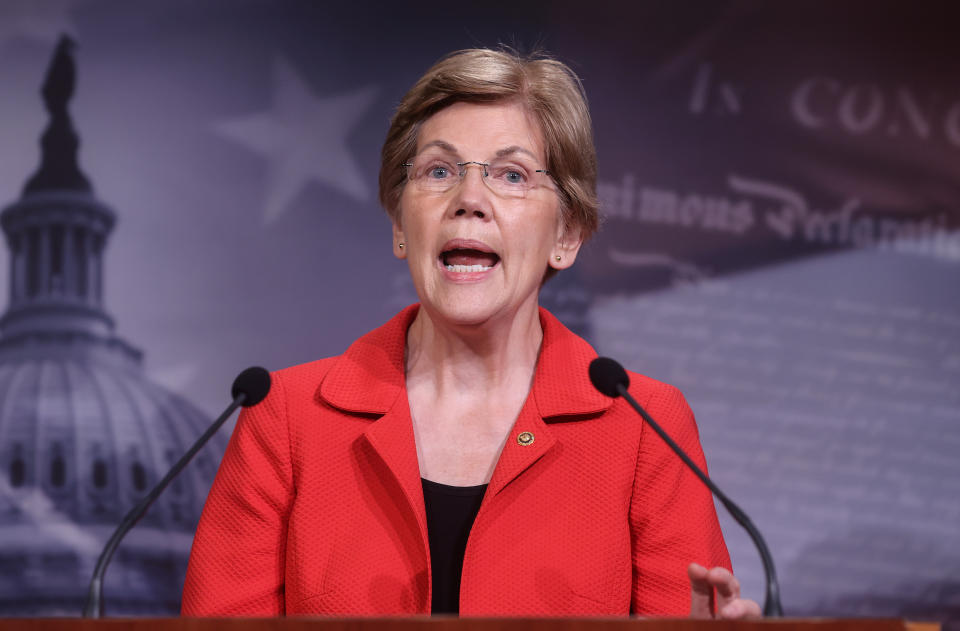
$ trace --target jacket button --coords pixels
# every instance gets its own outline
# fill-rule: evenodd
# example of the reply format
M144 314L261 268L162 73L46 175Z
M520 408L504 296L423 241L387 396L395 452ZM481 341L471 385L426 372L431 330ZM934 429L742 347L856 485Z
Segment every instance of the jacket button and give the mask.
M520 433L517 437L517 441L519 445L523 446L527 446L532 444L535 439L533 433L526 431Z

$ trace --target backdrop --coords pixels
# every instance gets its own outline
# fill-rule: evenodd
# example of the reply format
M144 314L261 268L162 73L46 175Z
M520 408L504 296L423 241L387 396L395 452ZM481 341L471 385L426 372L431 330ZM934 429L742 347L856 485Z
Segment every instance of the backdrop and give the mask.
M540 46L570 64L583 79L595 124L604 225L573 269L547 284L543 303L597 348L633 369L681 387L695 411L712 475L765 532L780 572L785 609L791 615L960 616L960 108L958 13L951 3L833 2L637 2L630 9L602 3L323 3L300 1L0 0L0 200L14 204L40 161L38 140L48 119L39 91L60 33L76 39L77 88L69 109L81 141L78 160L98 199L114 209L118 221L105 250L103 305L116 320L115 334L143 351L143 379L183 398L212 418L225 403L234 373L251 363L276 368L334 354L416 298L404 265L391 256L389 223L375 201L379 151L392 110L408 86L440 55L456 49L505 43L524 51ZM764 577L754 548L721 508L721 520L745 594L761 601ZM6 588L11 596L47 569L28 559ZM69 613L78 601L49 595L27 613ZM175 596L159 601L141 598L135 613L175 611ZM11 441L11 417L0 417L0 448ZM180 560L164 584L183 580ZM80 552L79 577L92 553ZM14 475L8 458L0 477Z

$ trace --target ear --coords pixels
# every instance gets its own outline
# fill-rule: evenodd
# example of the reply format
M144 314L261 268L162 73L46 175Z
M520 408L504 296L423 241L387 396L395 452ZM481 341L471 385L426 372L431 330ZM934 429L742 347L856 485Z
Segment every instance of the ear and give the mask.
M395 220L392 225L393 241L393 255L399 259L406 259L407 255L407 246L403 231Z
M550 254L549 266L554 269L561 270L569 268L575 261L583 241L581 233L578 228L567 227L561 226L559 231L557 240Z

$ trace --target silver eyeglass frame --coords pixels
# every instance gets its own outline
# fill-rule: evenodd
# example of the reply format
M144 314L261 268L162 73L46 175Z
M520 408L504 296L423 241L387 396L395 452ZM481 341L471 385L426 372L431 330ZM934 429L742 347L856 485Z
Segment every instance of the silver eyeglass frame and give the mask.
M489 177L488 167L491 165L488 163L476 161L466 161L464 162L458 162L454 163L459 167L458 177L462 180L465 176L467 166L472 164L482 167L482 174L484 178ZM542 173L548 176L551 175L550 171L545 169L535 169L534 172L538 173ZM410 162L405 162L400 165L406 169L415 166ZM409 171L407 171L407 180L412 181L409 175Z

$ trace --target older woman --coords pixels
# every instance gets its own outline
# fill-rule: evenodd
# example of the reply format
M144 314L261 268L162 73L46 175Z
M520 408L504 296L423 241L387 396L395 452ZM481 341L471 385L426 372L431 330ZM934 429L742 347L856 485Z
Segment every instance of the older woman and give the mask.
M340 356L278 371L268 399L242 414L209 496L194 542L183 598L184 615L218 615L459 613L463 615L711 615L714 587L719 616L757 615L757 604L740 599L709 492L627 407L594 391L586 374L595 351L537 304L540 288L549 276L572 265L582 244L597 227L596 167L588 109L576 76L562 63L485 49L452 54L432 67L405 96L392 121L382 153L380 197L393 223L393 253L407 261L420 301L354 343ZM677 389L633 374L631 391L703 467L694 419Z

